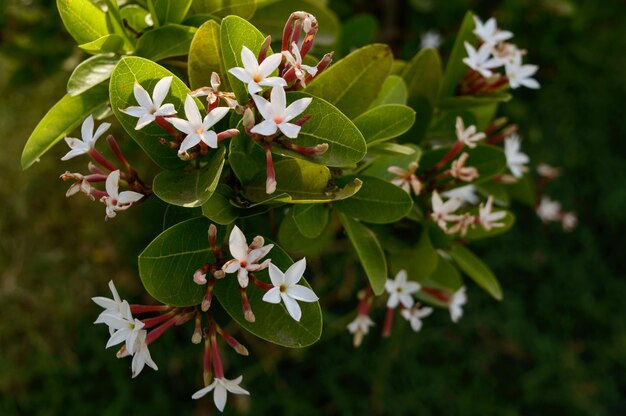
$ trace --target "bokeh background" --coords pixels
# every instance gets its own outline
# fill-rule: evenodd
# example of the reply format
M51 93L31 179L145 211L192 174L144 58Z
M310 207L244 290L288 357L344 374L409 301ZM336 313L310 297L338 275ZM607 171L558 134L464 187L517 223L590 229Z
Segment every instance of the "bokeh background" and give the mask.
M515 91L516 99L499 110L521 126L525 150L533 159L561 167L565 174L545 190L579 215L579 227L565 234L558 225L544 226L528 208L518 207L518 223L514 231L485 243L478 249L502 281L506 299L499 304L470 284L466 314L458 325L451 324L445 313L434 314L416 336L405 326L397 324L393 338L382 341L375 332L355 351L344 327L356 301L348 294L338 296L339 307L325 315L325 334L320 342L307 350L286 350L242 336L252 353L246 360L225 351L231 376L243 372L245 386L254 393L250 400L229 400L226 413L306 415L310 414L583 415L626 415L626 257L624 240L626 215L626 1L521 0L489 1L472 0L344 1L328 2L346 25L343 47L350 47L350 32L371 30L371 18L362 18L368 28L347 24L353 16L375 16L377 38L392 45L398 58L410 58L418 49L422 32L437 30L444 36L443 54L449 51L454 33L468 7L484 18L496 16L501 26L514 32L516 44L529 50L529 61L542 67L537 76L543 87L538 91ZM37 0L1 0L0 5L0 125L2 129L0 165L0 415L165 414L214 414L210 401L192 402L190 396L201 384L201 349L188 343L192 328L179 328L150 347L160 371L145 370L135 381L130 379L129 362L115 359L113 351L104 351L107 329L91 325L99 310L89 297L108 293L107 282L112 278L123 296L137 302L144 301L134 258L160 226L160 206L149 206L104 223L104 210L83 198L64 199L67 186L57 178L62 171L82 169L82 161L58 164L66 149L59 145L25 173L18 165L22 147L38 120L64 93L66 81L82 55L64 29L52 1ZM331 274L349 273L318 261ZM154 230L139 226L138 221L154 223Z

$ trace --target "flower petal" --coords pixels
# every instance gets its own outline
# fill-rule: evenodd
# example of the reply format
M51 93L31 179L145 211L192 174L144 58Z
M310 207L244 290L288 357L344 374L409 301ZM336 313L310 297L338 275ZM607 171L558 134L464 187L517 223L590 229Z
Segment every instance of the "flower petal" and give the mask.
M312 101L312 97L307 97L295 101L287 107L284 113L284 121L286 122L291 120L301 113L309 106Z
M285 276L279 268L272 263L270 263L269 266L269 276L273 285L276 287L278 287L285 283Z
M216 382L215 380L214 382L207 386L199 390L192 395L192 399L198 399L203 397L214 389Z
M115 170L108 175L106 180L105 187L108 195L113 198L117 199L119 186L120 172L119 170Z
M147 114L151 113L146 109L142 107L138 106L131 106L125 109L120 109L120 111L124 113L133 117L141 117Z
M214 394L214 403L217 408L222 412L224 408L226 403L227 397L227 392L225 386L221 383L219 382L222 381L218 379L218 382L215 387Z
M281 62L282 58L282 53L274 53L264 59L262 63L259 65L258 70L259 74L264 78L268 77L271 73L277 69Z
M90 143L87 143L93 148L98 138L108 130L111 125L110 123L102 123L96 130L96 131L93 136Z
M146 114L142 116L141 116L137 122L136 127L135 125L135 130L139 130L149 124L155 120L155 115L153 114Z
M93 136L94 122L93 116L89 115L83 122L81 128L81 136L82 140L86 143L90 143Z
M197 145L201 140L200 135L199 135L195 133L191 133L193 134L188 134L181 144L178 152L179 154L184 152Z
M284 122L277 125L278 129L287 137L292 139L297 137L301 129L301 127L295 124L291 123L286 123Z
M281 293L281 297L288 312L291 317L295 320L299 322L301 317L301 309L298 303L288 295L282 294Z
M203 129L208 130L223 118L229 111L229 107L217 107L208 113L204 119L203 124Z
M180 131L188 135L192 134L196 131L195 130L190 122L186 120L174 117L170 117L172 118L167 118L167 121L174 125L175 128Z
M201 134L200 137L203 143L204 142L208 147L212 148L216 148L218 147L218 143L217 134L213 131L208 131L206 132Z
M202 118L198 107L196 102L193 97L187 94L185 101L184 108L187 119L194 127L202 125Z
M269 251L275 246L272 244L271 244L252 250L248 255L248 260L250 263L254 263L258 260L262 258L269 253Z
M118 201L119 204L127 204L136 202L143 198L144 196L143 194L132 191L124 191L119 194Z
M158 108L156 112L153 114L156 116L168 116L176 114L177 112L173 104L169 103L166 103Z
M274 111L274 115L284 117L285 113L286 105L286 96L285 92L283 88L279 86L272 88L270 96L271 104Z
M264 295L262 299L264 301L269 303L276 304L280 303L281 300L280 291L279 287L274 287L267 291Z
M233 273L237 271L240 267L240 262L236 259L231 259L222 266L222 270L226 273Z
M230 69L227 71L241 81L247 84L248 83L252 81L252 78L249 72L248 72L243 68L239 67L235 67Z
M139 105L149 111L153 107L153 103L148 93L139 83L140 82L135 81L134 86L134 96Z
M258 124L253 127L250 131L253 133L268 136L272 135L276 133L278 129L278 125L274 121L270 119L271 120L265 120Z
M294 299L301 301L308 302L315 302L319 299L314 292L310 289L304 286L300 285L294 285L287 288L287 294Z
M153 93L153 104L155 108L159 108L163 102L169 91L171 84L172 80L172 76L167 76L158 81L154 88Z
M252 97L254 101L257 108L265 120L269 120L273 119L276 114L274 112L271 103L261 96L253 95Z
M245 236L241 230L235 225L229 237L229 248L232 256L240 261L247 261L248 247Z
M257 58L251 50L243 45L241 53L241 59L245 69L247 71L250 73L258 72L259 65L258 64Z
M290 286L295 285L301 279L306 268L306 258L302 258L302 259L293 264L286 270L285 275L285 285Z

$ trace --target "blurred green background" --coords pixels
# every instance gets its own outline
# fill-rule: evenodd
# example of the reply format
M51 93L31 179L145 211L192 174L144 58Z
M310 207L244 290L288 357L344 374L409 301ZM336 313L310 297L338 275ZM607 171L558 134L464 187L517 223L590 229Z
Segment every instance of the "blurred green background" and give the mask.
M391 44L399 58L409 58L419 48L420 34L433 29L444 35L444 56L467 8L484 18L496 16L501 26L514 32L516 44L529 50L528 61L539 65L540 91L515 91L516 99L500 110L521 126L525 150L535 160L562 167L565 175L549 185L547 193L578 213L580 224L573 233L563 233L558 226L543 226L534 213L520 206L516 230L483 244L478 250L497 273L505 291L505 301L498 303L470 284L466 315L454 326L444 312L433 315L419 334L411 334L407 325L397 325L392 339L382 341L376 331L355 351L344 325L356 302L349 293L334 294L340 308L326 314L323 340L307 350L286 350L239 335L252 353L244 360L225 350L228 377L244 374L244 386L252 392L251 399L229 397L226 413L310 415L314 414L611 415L626 414L626 265L623 240L626 221L626 25L625 1L510 0L502 1L457 0L349 1L329 1L343 23L355 15L368 14L378 17L378 39ZM145 370L135 381L130 379L129 361L116 360L113 350L105 351L106 329L91 325L100 310L89 297L108 293L107 282L113 278L122 296L138 303L144 301L134 258L160 226L159 205L127 213L105 224L103 208L81 198L64 199L67 186L57 178L64 170L81 171L84 161L57 162L66 151L61 145L24 173L18 159L28 135L48 108L64 94L66 80L82 56L63 28L52 1L2 0L0 4L0 124L4 133L0 170L0 415L165 414L214 414L210 401L191 402L190 395L201 386L201 349L188 343L192 328L179 328L150 347L160 371ZM316 265L337 280L352 272L318 260ZM367 30L352 21L345 32L342 47L349 49L353 31ZM138 227L139 216L155 224L154 231Z

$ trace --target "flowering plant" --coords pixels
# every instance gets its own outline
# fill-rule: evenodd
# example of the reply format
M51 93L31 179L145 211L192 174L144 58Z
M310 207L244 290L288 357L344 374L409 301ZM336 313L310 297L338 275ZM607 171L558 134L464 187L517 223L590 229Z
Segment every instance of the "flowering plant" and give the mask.
M115 1L107 0L103 9L88 0L56 3L67 30L91 57L77 66L68 83L68 93L46 115L31 135L22 154L22 167L27 168L63 138L71 150L61 160L89 155L88 173L66 172L60 178L72 182L66 196L81 194L104 204L106 220L156 197L165 204L164 229L138 256L139 276L146 291L161 304L137 305L122 299L111 281L112 298L97 297L92 300L103 309L95 322L108 325L110 338L105 346L121 345L117 357L130 357L133 378L147 366L157 369L148 347L172 327L193 322L192 343L204 345L204 386L191 396L196 400L211 392L217 409L223 410L229 393L247 395L241 377L226 379L218 337L240 355L249 355L246 347L223 329L228 316L246 331L272 343L291 348L307 347L321 338L322 326L321 298L334 287L320 288L306 270L306 258L322 256L340 240L348 240L352 249L345 255L361 264L363 278L353 290L358 298L356 318L346 325L357 347L376 324L371 317L376 307L383 309L382 336L391 336L394 318L401 315L416 333L436 308L448 309L452 322L458 322L467 299L462 273L497 300L502 299L502 287L487 265L468 248L472 241L496 236L512 227L515 215L507 209L512 198L534 206L536 197L515 125L495 116L499 104L511 100L510 89L540 86L532 77L538 68L521 62L525 52L507 42L513 34L498 29L494 18L484 23L468 11L444 70L437 49L423 48L408 62L395 60L388 46L371 43L340 59L324 49L334 42L315 15L301 10L282 16L288 1L258 7L253 0L222 9L218 2L169 0L119 6ZM147 166L132 164L112 133L106 137L109 153L97 149L97 142L112 126L101 119L115 120L160 170L150 182L146 178ZM543 221L561 221L567 229L576 224L575 215L562 212L559 204L543 196L536 209ZM253 16L271 17L283 30L257 28ZM557 176L554 169L543 165L540 174L547 179ZM81 138L67 137L80 125ZM333 14L320 6L325 18Z

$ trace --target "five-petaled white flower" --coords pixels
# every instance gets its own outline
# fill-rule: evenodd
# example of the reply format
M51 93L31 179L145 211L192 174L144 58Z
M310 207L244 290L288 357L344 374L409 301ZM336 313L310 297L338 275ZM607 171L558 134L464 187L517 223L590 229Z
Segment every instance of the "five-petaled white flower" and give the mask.
M111 314L116 315L122 317L122 301L116 289L112 280L109 283L109 287L113 296L113 299L108 298L104 297L92 297L92 301L104 309L94 323L105 323L101 318L104 314ZM111 336L115 330L113 328L109 327Z
M480 200L480 199L476 192L476 187L470 184L443 192L441 195L447 198L458 198L470 204L477 204Z
M462 142L470 148L475 148L480 140L486 139L486 134L482 132L477 132L477 129L475 125L471 125L466 128L465 127L463 119L457 116L455 125L457 140Z
M406 308L413 307L414 301L412 294L420 290L421 286L419 283L407 280L407 274L405 270L400 270L397 274L394 279L386 279L385 288L389 295L387 303L387 307L392 309L397 307L400 303Z
M480 204L479 209L479 220L484 229L488 231L493 228L497 228L504 227L505 223L498 223L497 221L502 220L506 215L505 211L492 212L493 207L494 197L490 195L485 205Z
M133 191L124 191L119 194L119 187L120 171L116 170L109 174L106 180L105 187L108 195L101 198L101 202L106 203L106 218L114 218L116 215L116 211L120 211L128 209L133 203L138 201L145 196L144 195Z
M140 330L137 335L133 349L133 357L131 365L132 378L135 378L143 369L146 364L157 372L158 368L153 360L149 351L148 346L146 342L147 332L146 330Z
M444 203L439 195L437 191L433 191L431 202L432 202L432 210L431 217L444 231L447 227L447 222L456 222L462 217L453 213L462 205L463 201L458 198L451 198Z
M348 331L353 334L360 333L364 335L369 333L369 328L375 326L374 322L368 315L362 314L358 314L356 318L347 325Z
M215 108L211 111L202 119L199 109L194 99L190 95L186 95L184 107L187 120L174 117L166 119L171 123L180 131L187 135L181 144L178 153L182 154L202 141L209 147L213 148L217 148L218 143L217 134L210 129L228 113L229 107L219 107Z
M260 96L254 95L252 96L257 107L264 119L262 122L254 126L251 130L252 133L268 136L275 134L279 130L286 136L290 138L297 138L301 127L295 124L288 122L303 112L311 102L312 98L308 97L297 100L292 103L287 107L286 104L286 95L283 87L273 87L271 93L271 102Z
M405 192L410 193L411 188L416 195L420 195L422 189L422 185L415 173L418 167L418 162L411 162L406 169L396 166L392 166L388 167L387 171L396 175L398 175L390 181L391 183L402 188Z
M473 33L484 42L488 44L496 44L503 41L510 39L513 35L513 33L509 31L501 30L497 27L497 23L495 18L490 18L483 24L481 20L476 16L474 16L475 26Z
M401 311L402 316L409 322L414 332L419 332L422 326L422 318L426 317L432 314L434 308L428 307L420 307L417 305L409 309L408 308Z
M288 85L282 77L269 77L269 75L277 69L281 62L282 58L282 53L276 53L265 58L261 64L259 64L257 58L252 51L243 45L241 53L241 61L245 67L233 67L227 71L244 83L248 84L248 90L253 96L257 93L261 91L263 86L270 86L275 87Z
M293 41L291 52L287 51L282 52L285 57L287 61L292 67L295 73L296 78L301 82L302 87L306 87L305 80L306 72L312 76L316 76L318 70L316 67L302 64L302 58L297 44Z
M235 225L229 237L229 247L231 254L234 258L225 263L221 269L226 273L238 273L237 277L240 287L246 288L249 282L248 272L255 272L267 268L270 263L271 259L267 259L263 263L258 264L259 260L269 253L269 251L273 248L273 244L264 245L263 239L258 237L254 239L253 244L248 246L244 233Z
M522 55L517 53L511 61L505 64L506 75L508 79L510 87L514 89L523 86L533 89L540 89L540 85L534 78L530 78L537 72L539 66L530 64L522 65Z
M452 294L448 304L451 320L456 323L462 317L463 313L462 307L467 301L466 289L463 285L462 287Z
M477 51L471 44L466 41L464 45L468 55L467 57L463 58L463 62L471 68L479 73L485 78L490 78L493 74L491 69L499 67L503 64L499 59L492 57L492 45L488 43L483 43Z
M136 80L134 86L134 96L139 106L131 106L125 109L119 110L133 117L139 118L134 130L139 130L154 121L157 116L169 116L177 114L173 104L169 103L163 104L165 98L169 91L172 80L172 75L159 80L153 89L152 98L144 88Z
M465 164L469 156L468 152L463 152L458 159L454 160L451 165L450 171L450 175L455 178L459 179L466 182L470 182L474 180L479 177L479 173L475 167L467 166Z
M529 161L529 156L520 151L521 143L520 137L516 134L513 134L505 139L504 148L507 165L512 174L517 178L521 178L526 171L528 170L526 165Z
M266 302L276 304L282 300L290 316L296 321L300 321L301 315L301 309L297 301L310 302L314 302L319 299L312 290L307 287L297 284L301 279L306 267L306 259L304 258L291 265L284 273L273 264L269 264L269 276L274 287L267 291L262 299Z
M89 115L83 122L81 128L81 134L82 140L75 138L65 137L65 140L71 150L61 158L62 162L80 155L85 154L95 147L95 144L99 137L106 132L111 125L110 123L103 123L97 128L94 134L94 120L92 115Z
M543 196L540 201L540 203L536 209L537 214L543 222L556 221L560 220L562 209L561 204L557 201L555 201L550 198L546 196Z
M201 398L211 391L214 391L214 403L218 410L223 411L227 400L227 391L234 394L249 395L249 392L239 386L242 380L242 376L240 376L235 379L229 380L225 378L215 377L212 383L193 394L191 399L197 399Z
M95 323L104 323L113 331L106 345L106 348L125 342L126 349L131 355L135 352L136 342L140 330L144 327L144 323L132 316L128 302L124 300L120 303L119 313L106 311L100 314Z

